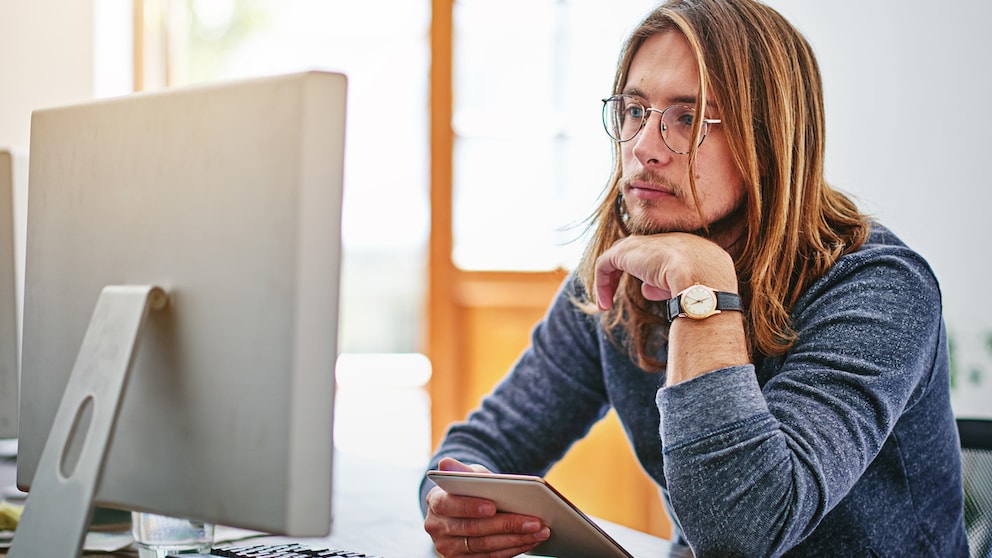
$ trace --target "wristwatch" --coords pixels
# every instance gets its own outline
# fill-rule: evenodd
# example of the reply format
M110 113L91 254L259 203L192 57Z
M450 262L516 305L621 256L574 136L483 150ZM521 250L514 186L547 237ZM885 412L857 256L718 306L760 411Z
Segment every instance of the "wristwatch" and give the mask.
M724 311L742 311L741 299L737 293L721 292L700 284L695 284L677 294L666 302L667 317L670 323L677 317L686 317L696 320L700 320Z

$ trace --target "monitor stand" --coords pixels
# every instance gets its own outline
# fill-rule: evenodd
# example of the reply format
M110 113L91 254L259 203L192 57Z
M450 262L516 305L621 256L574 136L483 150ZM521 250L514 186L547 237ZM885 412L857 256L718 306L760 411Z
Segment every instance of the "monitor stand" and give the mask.
M168 295L160 288L152 286L108 286L103 289L98 299L34 475L28 498L8 554L9 558L26 558L30 556L80 557L93 509L93 502L100 480L109 444L119 412L121 400L142 328L149 310L163 309L168 303Z

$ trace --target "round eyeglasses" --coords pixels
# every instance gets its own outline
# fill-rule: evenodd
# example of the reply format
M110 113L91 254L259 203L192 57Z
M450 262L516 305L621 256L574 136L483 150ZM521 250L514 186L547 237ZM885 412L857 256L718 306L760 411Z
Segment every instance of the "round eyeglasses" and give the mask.
M691 150L693 125L695 120L695 108L681 105L673 105L661 110L644 106L636 97L629 95L615 95L603 100L603 124L608 135L617 142L626 142L632 140L645 126L652 111L660 114L660 131L664 142L669 149L678 154L686 154ZM709 125L721 123L720 119L703 119L697 147L702 143L706 136Z

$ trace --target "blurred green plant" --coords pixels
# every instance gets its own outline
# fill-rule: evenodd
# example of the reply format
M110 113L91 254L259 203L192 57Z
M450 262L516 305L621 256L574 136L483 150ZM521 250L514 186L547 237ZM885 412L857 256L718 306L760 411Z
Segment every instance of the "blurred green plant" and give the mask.
M958 344L953 332L948 332L948 342L950 361L950 385L952 389L963 387L967 385L975 387L983 384L986 376L986 370L979 364L972 364L968 366L966 370L963 370L958 353ZM992 360L992 331L984 333L984 349L989 360Z

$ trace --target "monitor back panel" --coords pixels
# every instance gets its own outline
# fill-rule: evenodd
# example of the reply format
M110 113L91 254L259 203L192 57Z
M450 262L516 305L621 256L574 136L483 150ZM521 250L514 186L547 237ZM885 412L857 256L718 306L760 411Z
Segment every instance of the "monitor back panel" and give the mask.
M28 486L96 301L105 284L158 285L170 294L169 308L149 314L124 396L97 499L99 503L300 536L327 533L330 520L334 377L337 335L341 199L346 81L342 74L308 73L132 96L34 112L32 119L24 325L22 428L18 485Z

